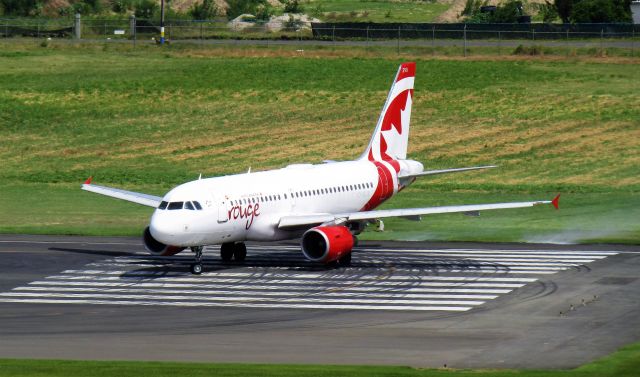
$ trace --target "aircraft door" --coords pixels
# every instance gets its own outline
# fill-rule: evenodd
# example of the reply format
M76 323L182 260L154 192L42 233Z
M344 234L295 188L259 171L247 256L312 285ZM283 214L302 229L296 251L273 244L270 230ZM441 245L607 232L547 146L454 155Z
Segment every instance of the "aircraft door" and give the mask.
M225 223L229 220L228 217L228 208L229 204L227 199L223 197L220 197L218 201L218 223Z

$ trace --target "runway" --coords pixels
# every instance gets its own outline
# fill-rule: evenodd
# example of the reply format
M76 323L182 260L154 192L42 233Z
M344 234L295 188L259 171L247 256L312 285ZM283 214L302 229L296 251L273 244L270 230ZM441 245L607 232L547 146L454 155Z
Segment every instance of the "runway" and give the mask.
M173 360L251 362L359 364L389 364L418 366L559 368L576 366L608 353L629 342L640 340L640 282L637 277L640 264L640 248L629 246L565 246L551 245L389 242L363 242L355 250L351 268L330 268L305 261L295 243L248 244L248 260L242 264L221 262L216 249L205 250L205 274L193 277L187 269L193 258L188 251L167 259L146 255L137 239L115 238L0 236L0 322L0 357Z

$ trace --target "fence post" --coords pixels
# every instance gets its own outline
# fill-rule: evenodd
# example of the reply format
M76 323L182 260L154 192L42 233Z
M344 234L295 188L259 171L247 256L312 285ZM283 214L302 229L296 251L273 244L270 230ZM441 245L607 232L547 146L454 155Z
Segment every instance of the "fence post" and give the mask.
M366 46L368 49L369 45L369 26L367 26L366 33Z
M203 44L203 23L200 23L200 36L199 34L200 40L200 44Z
M535 41L535 29L532 29L532 40Z
M569 48L569 30L567 27L566 34L566 43L567 55L568 57L570 53Z
M500 57L501 55L501 33L502 32L498 31L498 51Z
M398 26L397 44L397 53L399 56L400 52L400 38L401 28L402 27Z
M136 18L134 14L133 13L130 17L129 24L131 37L132 37L133 46L135 47L136 43Z
M335 45L335 25L333 25L332 32L332 40Z
M75 39L81 39L81 15L78 13L76 13L75 16L74 29L74 33Z
M432 25L432 55L435 55L435 25Z
M631 57L634 57L634 53L635 41L634 42L635 34L635 24L633 28L632 27L632 31L631 50Z
M603 51L603 44L604 30L605 29L601 28L600 39L600 46L601 52L600 52L602 55Z
M467 41L466 34L467 26L468 25L464 24L463 34L463 38L464 42L463 45L463 56L466 57L467 55Z

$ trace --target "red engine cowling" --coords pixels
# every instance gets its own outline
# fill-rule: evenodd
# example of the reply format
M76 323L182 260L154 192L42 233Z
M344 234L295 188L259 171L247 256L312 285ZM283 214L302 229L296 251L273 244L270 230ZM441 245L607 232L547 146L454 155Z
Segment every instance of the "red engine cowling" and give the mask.
M181 252L185 248L176 246L166 245L160 242L153 237L150 232L149 227L146 227L143 234L143 242L146 250L155 255L164 256L171 256Z
M301 246L304 256L310 261L327 263L335 261L351 253L354 244L354 240L353 236L347 227L343 226L321 226L310 229L303 234L301 241Z

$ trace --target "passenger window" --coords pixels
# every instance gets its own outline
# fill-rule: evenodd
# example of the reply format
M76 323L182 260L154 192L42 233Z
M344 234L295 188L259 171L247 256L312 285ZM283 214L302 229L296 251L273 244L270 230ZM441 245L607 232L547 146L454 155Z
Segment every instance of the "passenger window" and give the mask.
M202 208L199 202L198 201L194 201L193 203L196 209L198 210L202 210Z
M166 208L168 204L166 201L161 201L160 206L159 204L158 209L162 210L166 209Z
M183 202L170 202L168 205L168 210L178 210L183 208Z
M195 210L195 209L191 202L185 202L185 204L184 208L188 210Z

